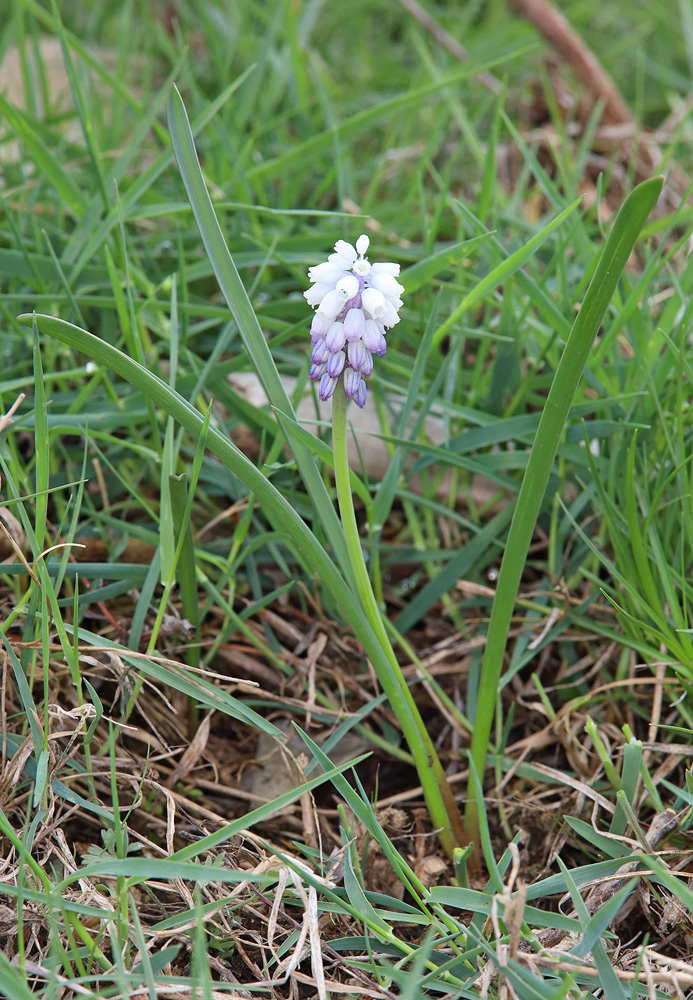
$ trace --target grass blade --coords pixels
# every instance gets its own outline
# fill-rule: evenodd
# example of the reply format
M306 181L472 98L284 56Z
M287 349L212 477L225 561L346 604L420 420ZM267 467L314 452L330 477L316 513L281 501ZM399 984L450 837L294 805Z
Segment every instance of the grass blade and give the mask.
M286 413L295 420L295 413L254 311L223 236L206 187L195 149L193 137L186 111L176 86L171 89L168 105L168 117L172 143L179 167L206 250L225 299L233 315L250 357L254 363L270 403L277 411ZM339 521L311 453L289 424L283 424L284 432L290 444L300 472L345 576L351 581L351 569Z
M500 571L490 622L480 681L480 698L476 709L471 754L477 772L482 776L489 742L499 681L516 598L530 543L567 416L592 346L619 279L641 230L661 191L663 180L655 177L639 185L624 202L601 254L593 277L561 358L545 405L518 498ZM470 838L477 838L479 804L473 795L468 801L467 827Z

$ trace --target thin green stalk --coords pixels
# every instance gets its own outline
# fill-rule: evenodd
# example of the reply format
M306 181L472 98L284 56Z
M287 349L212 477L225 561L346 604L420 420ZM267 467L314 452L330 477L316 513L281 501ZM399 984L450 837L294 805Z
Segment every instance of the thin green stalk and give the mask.
M442 846L451 857L454 849L464 842L464 832L460 816L441 764L430 737L398 663L379 610L365 562L353 505L349 475L346 416L348 401L341 380L333 397L333 448L335 479L340 513L348 552L359 598L368 621L382 649L389 669L384 671L374 664L378 678L402 727L405 738L412 754L432 822L438 830Z

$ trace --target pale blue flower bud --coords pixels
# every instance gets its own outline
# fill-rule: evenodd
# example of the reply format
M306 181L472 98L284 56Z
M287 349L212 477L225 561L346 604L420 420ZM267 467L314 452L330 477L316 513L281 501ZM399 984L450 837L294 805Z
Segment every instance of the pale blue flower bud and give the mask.
M359 383L356 393L353 398L360 409L365 407L367 395L367 390L365 381L361 380Z
M327 370L327 362L324 362L320 364L312 364L309 371L309 378L313 381L320 380Z
M343 375L343 382L345 393L348 398L351 398L355 396L358 390L359 384L362 381L360 373L350 368L345 368Z
M319 364L327 361L329 352L326 343L325 338L320 338L313 347L311 355L311 361L315 364Z
M365 317L363 312L359 307L355 307L348 310L344 321L344 325L346 340L351 342L360 340L363 334L365 326Z
M376 352L380 346L380 342L384 332L384 327L375 320L369 319L365 321L364 331L362 339L365 346L369 351Z
M362 340L348 343L348 360L353 369L366 378L372 374L373 366L372 356L365 346Z
M335 353L331 353L327 361L327 366L326 370L328 375L333 378L337 379L344 369L346 358L344 351L341 350Z
M319 389L319 396L320 400L325 401L331 397L337 385L337 380L332 378L328 374L324 374L321 379Z
M326 345L329 351L334 352L341 351L344 346L346 340L345 329L345 324L337 321L331 325L326 335Z
M319 339L325 336L329 329L330 324L322 318L320 313L316 313L313 318L310 334L311 344L314 345L319 341Z

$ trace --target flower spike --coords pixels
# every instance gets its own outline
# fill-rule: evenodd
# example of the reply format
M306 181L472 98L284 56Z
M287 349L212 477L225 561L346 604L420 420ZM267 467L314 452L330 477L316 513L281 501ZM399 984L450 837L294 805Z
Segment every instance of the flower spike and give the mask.
M361 235L354 246L343 240L338 240L328 260L310 268L308 274L312 286L303 294L309 304L316 309L311 325L312 363L309 378L319 382L319 398L324 401L331 397L340 378L349 398L353 398L359 407L366 406L366 381L373 371L373 355L382 356L386 350L385 332L398 322L404 288L397 280L400 270L399 265L388 261L371 265L366 256L370 242L368 235Z

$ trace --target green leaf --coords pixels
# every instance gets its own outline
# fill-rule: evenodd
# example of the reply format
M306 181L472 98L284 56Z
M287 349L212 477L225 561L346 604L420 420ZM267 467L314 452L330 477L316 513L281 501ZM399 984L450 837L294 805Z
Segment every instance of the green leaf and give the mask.
M171 90L168 103L168 117L171 139L178 164L205 247L221 290L235 320L249 355L256 369L270 403L279 413L286 413L295 421L296 416L246 291L225 241L207 190L197 156L191 129L180 94L174 86ZM290 425L286 423L283 427L303 480L327 535L331 541L344 574L351 583L351 569L340 524L312 454Z
M560 440L577 387L602 320L640 232L661 191L663 178L654 178L639 185L627 198L617 217L598 261L595 272L561 358L544 408L518 498L503 558L493 605L480 681L481 696L476 710L471 753L477 772L482 775L489 743L499 681L516 598L530 543ZM468 833L474 840L477 823L477 801L470 797L467 811Z

